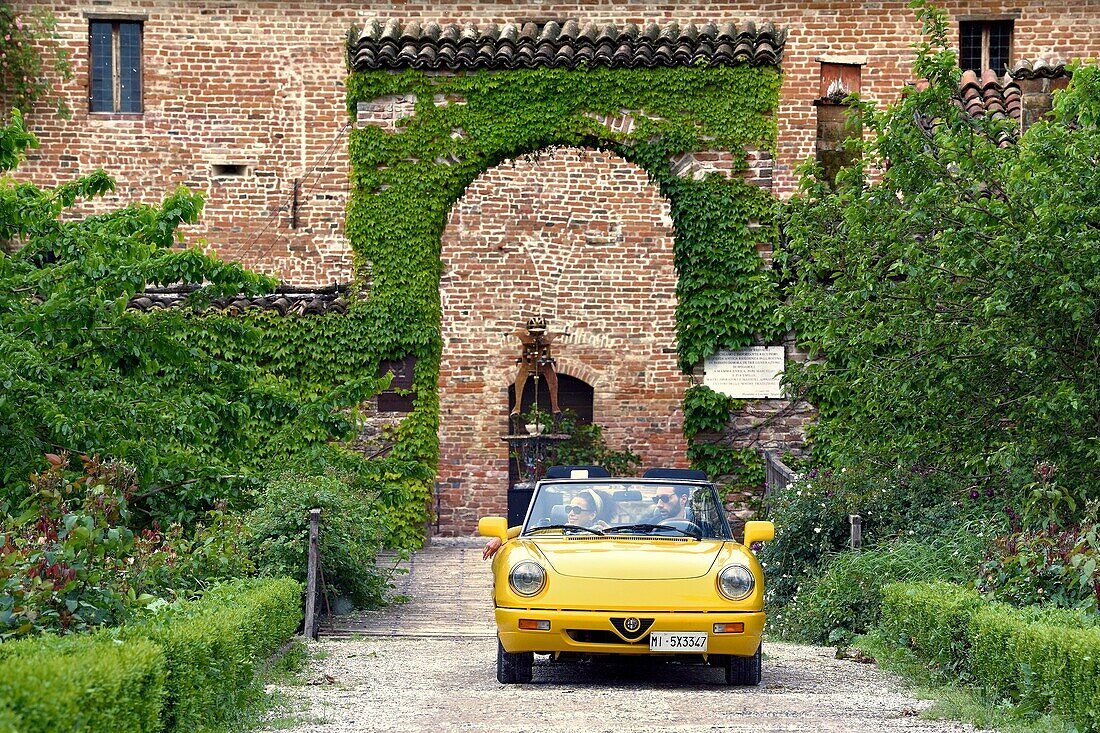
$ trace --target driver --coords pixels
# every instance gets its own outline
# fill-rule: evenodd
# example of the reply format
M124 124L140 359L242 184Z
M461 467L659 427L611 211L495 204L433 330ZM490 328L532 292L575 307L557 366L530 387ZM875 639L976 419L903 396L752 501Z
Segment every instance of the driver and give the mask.
M691 493L691 486L659 486L653 498L654 506L647 521L658 523L673 519L688 519L687 508Z

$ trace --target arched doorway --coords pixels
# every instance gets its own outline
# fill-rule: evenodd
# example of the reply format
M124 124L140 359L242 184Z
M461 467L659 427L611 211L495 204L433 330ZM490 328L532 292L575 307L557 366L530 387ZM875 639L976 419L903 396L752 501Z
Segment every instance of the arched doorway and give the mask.
M570 412L574 414L578 423L587 425L593 423L593 388L582 380L566 374L558 373L558 406L565 412ZM517 524L524 518L531 494L530 488L518 486L523 476L519 462L520 457L513 451L509 457L508 492L508 517L510 526ZM538 410L543 413L549 413L551 408L549 394L543 385L530 378L525 385L522 403L526 413L535 403L536 391ZM508 388L508 408L509 414L515 405L515 385Z
M682 403L691 378L678 369L676 342L677 275L673 255L674 235L668 201L642 168L610 152L572 148L545 151L536 157L507 161L476 178L451 210L441 244L442 273L440 284L442 350L439 371L439 527L445 533L473 532L478 516L509 513L508 487L518 478L505 439L521 343L516 333L532 315L546 316L552 333L562 407L573 407L583 419L598 422L611 449L635 451L646 465L686 466ZM547 394L539 394L540 408L549 410ZM535 398L532 380L526 402Z

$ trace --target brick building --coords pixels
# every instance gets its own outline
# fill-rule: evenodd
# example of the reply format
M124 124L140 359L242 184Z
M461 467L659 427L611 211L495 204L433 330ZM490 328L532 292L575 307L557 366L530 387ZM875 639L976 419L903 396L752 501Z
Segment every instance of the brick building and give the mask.
M179 184L207 192L203 221L188 233L221 255L303 287L349 281L352 276L352 250L342 233L348 190L347 132L355 124L389 124L400 109L377 110L349 119L345 101L347 33L373 19L481 25L577 21L621 24L772 23L785 30L776 154L754 162L759 180L781 198L796 189L796 165L813 156L836 163L844 113L830 102L849 90L886 102L907 82L919 26L905 1L785 0L769 3L732 2L390 3L119 0L70 3L17 0L16 8L45 8L57 17L62 43L71 51L75 77L61 89L74 115L67 121L38 109L29 120L41 143L18 176L48 185L103 167L118 179L118 189L102 206L157 199ZM472 452L481 456L485 474L446 497L450 527L465 531L482 509L501 509L507 457L498 439L506 424L507 394L517 342L509 335L526 311L550 311L553 328L568 333L559 343L560 371L572 380L615 447L631 447L651 464L684 465L681 399L692 378L675 367L675 279L669 206L643 170L607 152L570 149L500 165L477 179L454 205L442 244L443 359L440 376L441 483L451 485ZM1028 0L1017 2L946 0L963 63L976 72L966 90L969 103L1025 117L1043 104L1029 67L1061 70L1057 60L1100 56L1100 0ZM746 444L795 445L809 414L780 400L760 400L730 425L751 435ZM517 304L514 297L527 278L565 269L572 274L536 302ZM1016 86L982 71L1026 67ZM782 415L763 437L750 428L776 413ZM721 161L697 160L700 170L721 169Z

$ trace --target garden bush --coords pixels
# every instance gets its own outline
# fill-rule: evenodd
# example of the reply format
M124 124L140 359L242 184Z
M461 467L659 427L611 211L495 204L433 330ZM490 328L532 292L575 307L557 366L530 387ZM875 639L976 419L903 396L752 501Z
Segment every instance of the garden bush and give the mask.
M58 637L50 635L10 641L0 645L0 729L8 733L60 733L112 731L156 732L161 730L161 715L166 676L164 655L158 646L144 638L132 638L121 641L104 632Z
M970 643L969 624L975 612L986 603L975 590L959 585L941 582L926 583L897 583L884 586L880 626L889 641L903 647L911 648L923 658L932 662L940 669L965 676Z
M290 470L273 478L264 489L258 508L249 514L248 523L252 529L253 554L260 574L274 577L290 577L304 582L307 567L308 533L308 512L314 508L322 509L319 542L321 566L328 589L339 597L349 598L356 607L367 608L384 603L388 577L376 566L375 559L382 546L383 523L372 494L357 491L336 475L312 475Z
M1024 526L1026 518L1013 513L1013 531L997 541L987 554L980 568L978 587L983 593L1014 605L1044 604L1060 608L1077 608L1094 612L1100 609L1100 501L1086 504L1080 516L1067 520L1060 518Z
M208 592L199 600L168 609L146 622L121 629L117 632L121 639L147 638L161 648L167 672L163 717L167 731L189 731L219 718L234 706L241 692L252 684L256 662L269 656L298 629L302 619L302 586L293 580L281 579L252 579L225 583Z
M1031 709L1056 711L1089 731L1100 731L1100 628L1083 620L1085 616L1069 614L1047 614L1041 619L1021 618L1017 609L1000 604L993 604L978 611L971 621L971 652L973 675L982 686L998 695L1009 698Z
M988 542L1008 524L1000 509L1006 487L999 490L989 487L979 491L942 472L912 467L886 472L873 470L809 471L783 489L772 491L767 498L768 518L776 524L776 540L765 544L760 553L768 578L768 602L773 611L788 605L835 554L846 549L850 539L849 514L859 514L862 518L864 550L899 541L926 541L943 533L945 528L964 526L975 519L980 541Z
M1017 608L1002 603L985 601L975 590L943 583L923 584L893 584L884 589L882 628L887 639L910 648L938 669L981 686L996 699L1009 699L1034 711L1055 712L1089 733L1100 732L1100 621L1095 614L1074 610L1035 607Z
M435 475L434 469L420 461L390 457L375 457L365 461L359 454L331 444L311 448L297 455L293 461L269 478L279 478L289 473L301 476L326 476L344 483L353 495L371 503L371 508L382 531L382 543L385 548L402 551L418 549L423 545L424 535L426 504Z
M187 536L178 524L162 530L156 525L138 530L129 505L136 487L134 470L121 462L82 457L82 472L68 471L68 455L47 455L47 470L31 475L26 496L15 509L0 518L0 640L45 631L67 633L120 624L132 619L147 605L158 600L172 602L219 579L254 573L248 553L242 551L242 537L247 533L240 516L213 509Z
M18 733L44 733L76 731L190 731L217 720L234 707L241 693L253 684L255 663L268 657L297 630L301 620L301 585L286 578L236 581L215 586L199 600L159 605L155 614L133 624L92 634L47 635L10 641L0 645L0 730Z
M965 525L955 532L933 538L886 543L862 552L840 552L829 558L821 574L808 579L791 603L772 617L772 630L785 637L813 643L844 643L856 635L865 633L878 622L881 610L883 587L889 583L940 580L964 583L971 581L985 546L985 540Z

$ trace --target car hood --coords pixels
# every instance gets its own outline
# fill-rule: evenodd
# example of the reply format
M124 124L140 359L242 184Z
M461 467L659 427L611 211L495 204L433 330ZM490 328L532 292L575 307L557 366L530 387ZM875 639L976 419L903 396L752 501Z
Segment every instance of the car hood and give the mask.
M720 540L660 539L622 539L575 537L528 540L532 550L542 556L553 571L562 575L583 578L629 580L668 580L702 577L712 569L724 543Z

